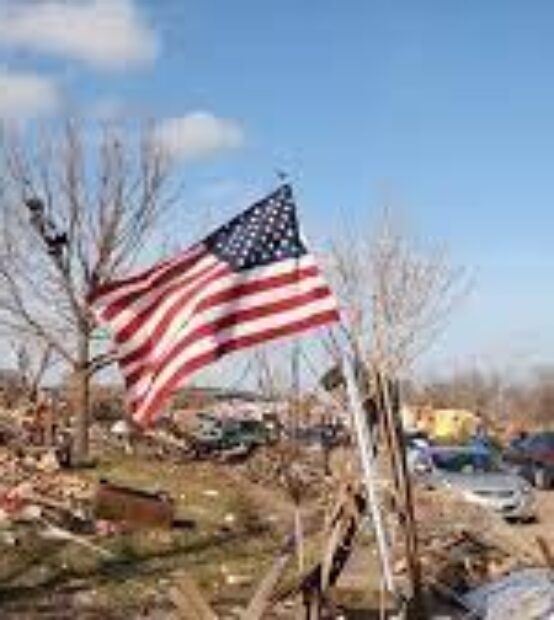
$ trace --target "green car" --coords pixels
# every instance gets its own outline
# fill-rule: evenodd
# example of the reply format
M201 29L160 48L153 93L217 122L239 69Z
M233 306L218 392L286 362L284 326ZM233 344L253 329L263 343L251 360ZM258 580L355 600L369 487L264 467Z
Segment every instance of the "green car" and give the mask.
M194 450L197 456L210 456L217 453L232 452L243 455L248 455L256 448L269 442L270 436L266 426L260 421L249 419L234 419L220 420L213 417L205 420L203 427L194 435Z

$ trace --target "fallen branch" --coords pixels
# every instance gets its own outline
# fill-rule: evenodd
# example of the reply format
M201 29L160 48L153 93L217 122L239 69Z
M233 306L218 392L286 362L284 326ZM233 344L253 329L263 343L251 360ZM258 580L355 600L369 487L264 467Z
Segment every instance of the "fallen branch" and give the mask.
M277 558L269 570L263 578L242 616L242 620L260 620L268 607L271 603L271 596L290 559L292 554L292 550L290 544Z
M43 536L48 538L72 542L88 549L106 558L115 558L114 554L110 551L83 538L65 529L51 523L43 518L41 518L37 521L46 527L42 534Z
M169 589L169 595L172 601L177 608L179 613L179 617L183 620L217 620L217 616L209 605L200 591L196 583L188 573L181 571L174 574L175 584Z

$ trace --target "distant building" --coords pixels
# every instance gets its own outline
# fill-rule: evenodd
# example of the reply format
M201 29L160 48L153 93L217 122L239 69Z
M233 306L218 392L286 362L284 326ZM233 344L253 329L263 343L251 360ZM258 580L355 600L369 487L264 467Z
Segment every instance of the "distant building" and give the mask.
M410 406L404 406L401 411L404 428L409 432L422 431L428 434L430 438L443 442L461 440L473 435L481 422L479 415L471 411L464 409L451 408L437 409L427 406L416 407Z

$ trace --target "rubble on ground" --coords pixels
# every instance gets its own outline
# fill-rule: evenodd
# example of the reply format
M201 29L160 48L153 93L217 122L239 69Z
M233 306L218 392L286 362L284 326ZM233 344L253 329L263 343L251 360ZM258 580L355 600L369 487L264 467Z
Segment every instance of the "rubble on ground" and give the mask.
M554 584L550 570L538 568L517 571L493 582L472 590L464 596L464 602L471 608L479 612L485 620L503 620L510 618L521 620L548 620L554 617Z
M93 492L93 484L77 474L61 469L53 451L43 451L35 454L22 452L18 453L4 447L0 447L0 520L4 522L34 513L30 507L35 507L35 515L44 510L49 513L83 516L85 506L89 502Z
M431 490L415 486L414 490L416 515L418 527L419 551L423 577L426 586L441 597L455 603L471 612L475 612L476 600L486 600L485 593L479 599L480 593L498 592L494 584L509 583L511 578L526 571L544 570L545 558L536 542L520 529L508 524L498 515L482 507L465 502L444 488ZM402 555L401 540L394 547L399 554L394 565L395 574L401 581L406 572L406 563ZM515 587L512 604L517 606L517 592ZM527 619L536 616L515 616ZM490 615L490 619L502 617ZM478 592L474 597L471 592Z
M266 487L279 488L290 494L292 486L298 486L302 493L303 498L313 499L321 495L325 487L325 472L323 464L321 451L308 451L298 452L292 459L289 450L275 446L270 446L257 450L250 458L240 465L241 472L253 483Z

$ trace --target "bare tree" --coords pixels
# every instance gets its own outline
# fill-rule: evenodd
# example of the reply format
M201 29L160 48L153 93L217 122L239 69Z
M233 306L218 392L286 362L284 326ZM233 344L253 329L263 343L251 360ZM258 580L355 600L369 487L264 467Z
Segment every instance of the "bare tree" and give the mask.
M453 373L438 380L430 380L412 391L413 401L417 404L439 407L464 407L478 413L487 426L500 437L517 429L548 428L552 423L554 407L554 369L549 365L530 368L524 372L514 373L505 368L501 370L473 368Z
M93 341L94 322L85 301L93 286L127 270L137 258L157 228L162 213L172 198L169 191L169 163L146 128L134 137L121 126L107 125L102 127L98 138L76 122L68 120L60 131L40 136L30 147L28 136L24 139L14 134L4 135L0 147L1 158L0 197L0 324L2 328L33 339L50 349L68 365L74 377L75 397L74 457L77 463L86 460L88 453L89 381L94 373L112 360L108 352L98 350Z
M487 419L500 418L502 413L503 393L508 386L506 382L507 378L496 371L473 368L462 372L456 372L445 379L430 381L420 387L419 392L414 392L414 400L420 404L446 408L453 407L462 407L478 413Z
M348 337L361 362L369 368L377 364L387 375L399 376L408 373L414 363L428 348L440 333L452 312L467 293L470 283L465 269L453 266L445 250L419 246L388 210L384 211L373 233L362 235L347 234L344 238L334 241L330 252L329 276L346 311Z
M408 474L399 413L399 379L406 377L413 363L435 338L466 288L464 271L452 267L444 252L419 248L386 211L373 234L366 237L352 236L334 245L331 258L331 279L345 308L347 322L344 326L360 371L359 377L368 415L378 420L388 458L399 525L402 532L412 597L414 617L425 617L422 593L422 578L411 486Z
M48 343L42 343L34 339L24 338L20 338L12 341L10 345L14 355L18 375L21 380L25 398L31 403L36 402L45 374L55 365L56 361L53 347Z

